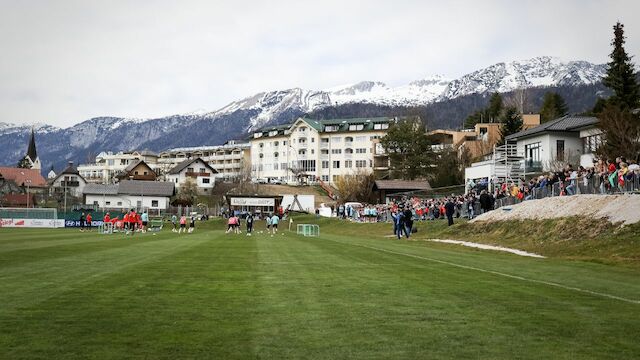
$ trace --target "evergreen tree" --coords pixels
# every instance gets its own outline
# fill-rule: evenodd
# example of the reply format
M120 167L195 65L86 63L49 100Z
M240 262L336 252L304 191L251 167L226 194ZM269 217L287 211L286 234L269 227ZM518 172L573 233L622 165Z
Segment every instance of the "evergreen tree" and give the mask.
M476 111L472 114L467 117L464 124L465 128L472 128L478 123L485 123L494 122L498 121L498 119L503 109L503 100L501 94L495 91L492 95L486 108Z
M543 103L539 111L541 118L541 122L544 123L558 118L566 115L568 111L567 106L563 98L558 93L552 92L547 92L544 96Z
M17 167L20 168L24 168L29 169L33 166L32 165L30 161L26 155L18 162Z
M504 145L506 142L506 137L510 135L518 132L522 130L523 124L523 120L516 107L512 106L506 108L501 118L500 136L501 136L500 140L497 145Z
M400 121L390 127L386 136L381 139L381 144L390 158L391 178L399 178L407 180L412 180L420 178L428 178L431 174L434 157L430 142L425 135L423 126L419 120L414 118Z
M624 32L624 25L618 22L613 28L614 32L614 38L612 42L613 50L610 55L611 60L608 64L607 73L603 80L603 84L613 90L614 94L609 100L630 109L634 109L640 105L640 89L635 77L634 65L631 61L631 57L626 52L624 45L625 41Z

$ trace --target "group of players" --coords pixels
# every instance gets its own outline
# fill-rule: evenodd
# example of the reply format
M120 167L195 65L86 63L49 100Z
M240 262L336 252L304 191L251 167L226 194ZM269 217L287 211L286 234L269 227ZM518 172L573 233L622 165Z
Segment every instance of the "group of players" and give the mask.
M280 221L279 215L274 213L265 217L267 232L272 238L278 231L278 225ZM242 233L241 228L241 218L236 214L232 214L228 219L228 228L226 233L233 233L238 234ZM253 229L253 225L256 219L254 215L250 213L247 213L244 219L246 227L246 236L252 236Z
M122 219L117 218L111 218L109 212L106 213L103 219L104 224L108 223L112 223L114 227L117 227L124 231L126 235L133 235L137 231L144 233L146 233L148 229L149 217L148 213L144 210L141 215L134 210L136 209L131 209L129 212L125 213ZM91 215L89 214L87 217Z

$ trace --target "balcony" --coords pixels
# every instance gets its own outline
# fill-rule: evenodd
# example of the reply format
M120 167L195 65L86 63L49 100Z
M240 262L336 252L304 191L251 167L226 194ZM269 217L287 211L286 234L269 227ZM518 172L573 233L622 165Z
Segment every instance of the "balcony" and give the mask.
M80 181L61 181L60 183L60 187L77 187L80 185L79 182Z
M211 175L210 173L204 172L187 172L186 171L185 176L194 178L201 177L210 177Z
M329 143L327 142L320 142L320 148L323 149L328 149L329 147Z

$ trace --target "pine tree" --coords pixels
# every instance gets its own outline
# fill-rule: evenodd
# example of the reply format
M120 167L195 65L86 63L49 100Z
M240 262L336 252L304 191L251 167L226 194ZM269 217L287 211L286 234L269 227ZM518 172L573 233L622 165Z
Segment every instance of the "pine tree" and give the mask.
M547 92L544 96L543 103L539 111L541 116L541 122L544 123L558 118L563 116L567 114L568 109L566 104L563 98L558 93L552 92Z
M501 95L497 91L490 97L489 104L485 111L486 119L487 122L496 122L503 110L503 100Z
M389 130L386 136L382 138L380 142L389 157L392 178L399 178L407 180L411 180L430 177L433 168L434 160L434 156L430 142L425 135L424 129L418 119L407 119L392 125Z
M513 106L508 106L505 110L501 119L500 135L501 137L497 145L504 145L506 142L506 137L512 134L514 134L522 130L523 125L523 121L521 116L519 113L517 108Z
M624 32L624 25L618 22L613 28L614 32L614 38L612 42L613 50L610 55L611 60L608 64L607 73L603 80L603 84L613 90L615 94L609 99L612 101L630 109L634 109L640 105L640 89L635 77L634 65L631 61L631 57L626 52L624 45L625 41Z

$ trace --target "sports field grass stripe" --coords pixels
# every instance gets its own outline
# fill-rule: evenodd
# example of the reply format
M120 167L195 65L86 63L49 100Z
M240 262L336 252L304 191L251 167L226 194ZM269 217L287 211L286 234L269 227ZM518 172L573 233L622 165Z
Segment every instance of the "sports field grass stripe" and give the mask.
M604 297L630 303L635 304L640 304L640 300L630 299L610 294L575 287L547 281L527 278L518 275L508 274L496 271L455 263L448 261L411 254L404 253L386 249L371 246L349 243L339 242L341 243L370 249L387 253L404 256L435 262L464 269L487 273L518 280L546 285L579 292L596 296Z

